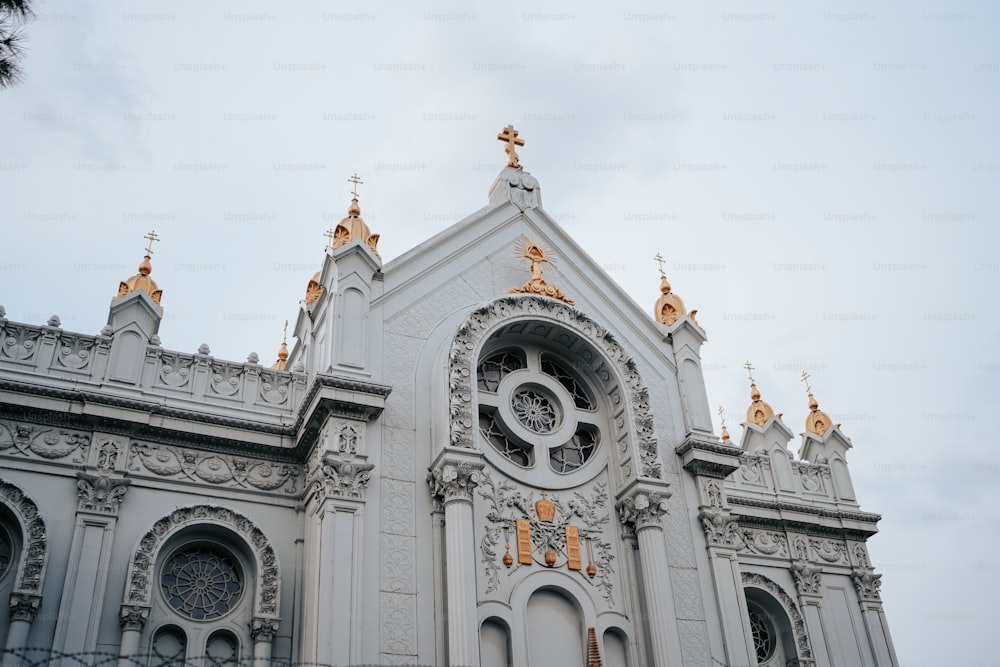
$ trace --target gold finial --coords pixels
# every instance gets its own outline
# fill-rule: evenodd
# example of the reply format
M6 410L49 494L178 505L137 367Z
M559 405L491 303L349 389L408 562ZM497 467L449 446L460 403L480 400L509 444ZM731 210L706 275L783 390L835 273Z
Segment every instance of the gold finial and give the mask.
M508 293L520 293L535 294L560 300L571 305L575 304L575 300L567 298L558 287L546 283L542 275L541 265L545 263L554 263L554 257L551 250L544 248L540 241L532 241L522 237L515 243L518 255L530 261L532 276L530 280L520 287L512 287Z
M289 354L287 347L287 334L288 320L284 320L283 339L277 356L277 360L271 369L280 370L284 370L286 365Z
M747 411L747 420L752 423L758 426L762 426L775 415L771 406L766 402L761 399L761 394L756 385L752 373L753 367L748 360L744 366L747 369L749 378L751 382L751 390L750 395L752 402Z
M162 293L155 281L149 277L152 270L150 262L153 242L160 240L154 230L143 237L149 240L145 252L144 257L138 268L138 274L120 283L118 293L113 299L117 299L137 290L141 289L147 292L154 302L159 306Z
M828 414L819 409L819 405L813 395L811 387L808 382L809 374L803 370L801 379L806 385L809 402L810 413L806 419L806 429L815 434L821 436L831 427L832 421Z
M377 258L381 259L377 249L377 245L379 238L379 234L372 234L368 226L360 216L361 212L358 200L357 185L363 183L356 173L346 180L354 185L351 192L352 200L347 211L347 215L335 228L330 243L330 247L337 248L357 239L363 242Z
M670 326L689 313L680 296L673 294L662 265L665 260L659 252L653 259L659 263L659 270L661 275L660 286L661 295L654 306L654 318L659 322Z
M507 166L513 168L521 168L519 161L519 157L515 149L516 146L523 146L526 142L518 137L519 132L514 129L512 125L507 125L498 135L497 140L508 142L505 151L509 157Z
M730 435L728 432L725 421L725 412L724 408L720 405L718 409L718 414L720 415L721 423L721 438L723 442L730 440Z

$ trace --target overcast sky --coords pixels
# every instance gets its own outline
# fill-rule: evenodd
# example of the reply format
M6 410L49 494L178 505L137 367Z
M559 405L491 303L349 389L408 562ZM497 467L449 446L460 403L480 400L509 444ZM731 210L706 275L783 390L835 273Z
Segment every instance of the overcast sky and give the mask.
M869 542L898 655L904 665L1000 664L995 638L1000 457L992 434L1000 376L997 315L1000 70L998 5L987 2L745 2L424 4L300 2L294 6L248 1L145 3L37 0L22 85L0 94L0 199L3 213L0 297L10 319L38 324L57 312L66 329L97 334L119 282L135 272L150 228L161 236L152 261L166 313L160 332L165 348L191 352L207 342L216 357L243 360L251 350L273 363L285 318L293 320L306 283L321 262L325 231L344 216L354 171L363 178L361 206L387 261L482 206L505 157L496 132L512 122L526 141L521 162L541 183L545 207L647 312L659 294L655 252L664 253L668 278L710 334L703 355L711 404L726 406L735 438L749 401L744 361L752 360L759 389L797 433L808 411L800 373L809 370L817 399L854 441L849 461L863 509L882 514L881 533Z

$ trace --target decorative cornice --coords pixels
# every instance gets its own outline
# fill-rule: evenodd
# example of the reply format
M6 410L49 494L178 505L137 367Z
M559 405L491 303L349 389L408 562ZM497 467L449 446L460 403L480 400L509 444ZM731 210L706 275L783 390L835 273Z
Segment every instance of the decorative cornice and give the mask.
M725 478L741 466L739 458L744 452L739 448L689 437L686 441L676 448L675 452L680 458L685 469L692 474L720 479Z
M34 621L40 608L42 599L41 595L21 593L15 592L10 595L9 604L9 621L25 621L29 623Z
M632 462L631 446L624 472L628 478L637 469L639 477L658 479L662 477L660 460L647 389L643 386L635 363L611 332L568 304L553 299L529 295L501 297L471 313L458 329L449 351L450 425L450 446L460 448L474 448L477 418L474 412L474 389L478 351L483 340L514 320L537 319L569 329L593 346L609 364L614 366L623 388L621 392L630 403L631 432L638 441L638 461Z
M621 523L625 526L637 532L649 528L662 528L661 518L669 512L668 493L639 491L618 501L617 506Z
M279 621L272 618L258 617L254 617L251 622L251 637L254 642L272 643L279 626Z
M91 512L113 516L117 516L119 507L128 489L131 480L112 477L106 474L100 475L94 475L81 471L76 473L77 481L78 511Z
M431 489L432 496L446 504L456 501L472 502L474 489L483 479L483 464L466 461L455 462L443 461L429 471L427 479Z
M875 524L882 519L881 515L863 512L854 512L830 509L825 509L811 505L748 498L730 494L729 499L730 504L764 509L811 514L819 517L839 519ZM874 528L869 536L875 534Z
M120 626L123 631L141 631L144 627L148 619L150 608L136 605L123 605L120 606L119 621Z

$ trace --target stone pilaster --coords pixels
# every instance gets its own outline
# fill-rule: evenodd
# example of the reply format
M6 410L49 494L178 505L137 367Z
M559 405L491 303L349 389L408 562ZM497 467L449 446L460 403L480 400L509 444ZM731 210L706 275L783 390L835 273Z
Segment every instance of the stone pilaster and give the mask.
M799 604L811 644L816 667L831 667L832 663L826 644L825 629L822 622L821 603L823 594L822 575L821 568L810 564L808 561L796 560L791 564L791 571L798 595Z
M473 509L473 491L482 479L482 464L475 455L451 453L444 451L428 475L432 495L443 503L445 518L446 601L448 664L466 667L479 667L478 619L476 609L475 573L476 569Z
M652 649L652 664L656 667L681 666L682 662L673 593L662 523L662 517L669 511L668 500L670 495L664 483L654 483L650 481L632 485L618 501L619 518L625 527L634 531L637 537L640 564L644 589L643 594L649 619Z
M874 660L877 667L896 667L898 662L889 632L880 596L881 574L876 574L871 567L856 567L852 569L851 577L858 595L865 627Z
M119 654L119 667L133 667L139 659L139 646L142 631L148 619L149 607L132 605L121 605L119 613L119 623L122 630Z
M41 606L42 599L40 595L20 592L13 592L9 600L9 623L7 634L6 651L4 655L3 666L17 667L22 664L21 655L28 647L28 640L31 626L37 615Z
M277 633L279 623L277 619L261 617L254 617L251 622L251 638L254 643L254 667L270 667L274 639Z

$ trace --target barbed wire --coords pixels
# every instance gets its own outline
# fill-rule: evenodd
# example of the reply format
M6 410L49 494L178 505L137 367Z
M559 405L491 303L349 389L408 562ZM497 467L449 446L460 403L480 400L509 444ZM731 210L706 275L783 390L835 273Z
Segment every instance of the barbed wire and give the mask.
M124 660L124 664L130 667L262 667L266 664L270 667L389 667L385 664L369 663L348 666L328 663L306 662L292 662L283 658L260 659L250 656L223 658L207 655L184 658L163 656L154 652L140 653L123 656L117 652L103 651L79 652L65 652L53 650L49 648L21 648L12 650L0 649L0 667L116 667ZM433 667L430 665L415 665L415 667Z

